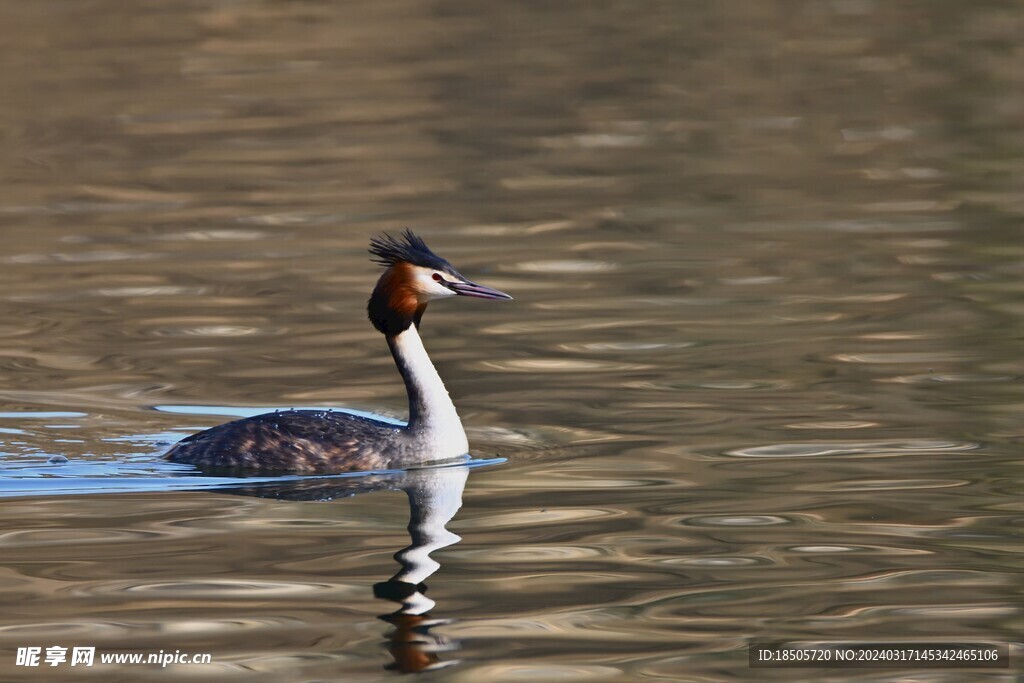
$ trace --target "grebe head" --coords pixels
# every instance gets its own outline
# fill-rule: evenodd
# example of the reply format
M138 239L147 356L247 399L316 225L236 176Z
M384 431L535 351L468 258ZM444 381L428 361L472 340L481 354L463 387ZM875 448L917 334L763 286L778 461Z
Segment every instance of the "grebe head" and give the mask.
M413 324L418 324L429 301L454 296L462 296L494 300L509 299L513 297L498 290L474 283L464 277L447 261L430 250L421 238L406 229L398 239L386 234L371 240L370 253L374 256L373 261L388 268L380 277L368 304L368 316L378 331L388 335L396 335Z

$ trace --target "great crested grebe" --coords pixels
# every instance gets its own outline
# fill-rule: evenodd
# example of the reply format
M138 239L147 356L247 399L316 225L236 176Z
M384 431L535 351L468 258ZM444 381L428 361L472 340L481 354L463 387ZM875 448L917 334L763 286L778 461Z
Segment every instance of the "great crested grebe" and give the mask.
M368 301L368 317L378 331L384 334L409 396L409 420L406 427L345 413L325 410L290 410L259 415L216 426L181 440L163 456L172 462L192 464L202 468L250 469L289 472L333 473L360 470L394 469L430 461L453 459L468 454L468 441L455 408L419 337L418 327L429 301L458 295L486 299L512 299L508 294L468 281L445 260L433 253L420 238L407 229L398 240L388 235L372 239L370 249L374 262L386 267Z

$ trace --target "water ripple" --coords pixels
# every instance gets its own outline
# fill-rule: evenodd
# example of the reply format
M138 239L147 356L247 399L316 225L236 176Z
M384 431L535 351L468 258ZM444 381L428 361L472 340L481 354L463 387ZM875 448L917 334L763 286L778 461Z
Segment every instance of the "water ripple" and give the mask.
M596 360L541 358L530 358L528 359L512 359L493 361L481 361L478 365L483 368L509 372L591 372L598 371L605 372L626 371L648 369L650 365L632 363L610 362Z
M263 327L222 324L208 324L210 325L181 326L166 326L153 329L149 334L156 337L233 337L260 336L270 336L284 334L285 329L268 326Z
M667 558L656 561L661 564L718 569L773 564L772 560L762 557L720 556L718 557L680 558Z
M974 357L961 352L947 351L923 351L921 352L892 352L872 353L838 354L831 356L833 360L851 363L876 364L925 363L939 363L968 360Z
M858 491L901 490L950 488L971 485L970 480L916 479L879 479L877 480L850 480L838 482L827 482L797 487L801 490L838 492L843 491L853 492Z
M838 420L836 421L825 421L790 423L783 426L788 429L806 429L813 430L817 429L826 430L853 429L859 429L877 427L881 424L877 422L846 420Z
M696 342L655 342L624 341L620 342L598 342L576 343L565 343L557 345L559 349L572 352L581 351L616 352L632 352L657 351L669 349L679 349L697 346Z
M497 664L479 665L449 674L446 680L460 683L464 681L473 683L480 681L597 681L615 678L620 679L624 672L620 669L608 666L579 664L575 665L563 665L539 662L533 665L523 664Z
M514 265L512 269L524 272L555 273L577 273L610 272L618 269L617 265L609 262L576 260L547 260L541 261L522 262Z
M919 550L903 547L872 545L844 545L824 544L822 545L795 545L783 549L794 553L816 555L845 554L852 553L890 555L921 555L932 554L926 550Z
M912 384L947 383L970 383L1005 382L1017 380L1019 377L1008 375L988 375L977 373L959 373L955 374L947 373L921 373L919 374L905 375L876 379L875 381L883 383Z
M587 520L591 520L623 515L622 510L606 509L586 509L563 507L552 508L539 510L531 510L480 515L472 519L460 522L460 528L486 528L490 529L528 527L545 524L563 524L569 522L576 523Z
M34 622L5 626L0 626L0 638L15 641L22 641L45 637L49 643L63 638L79 640L85 638L102 638L126 634L125 626L116 622L90 622L64 621L62 622Z
M110 287L91 290L97 295L109 297L138 297L161 296L199 296L205 294L207 289L203 287L191 287L165 285L161 286Z
M125 542L135 543L172 535L163 532L119 529L102 529L98 530L82 529L40 529L0 533L0 547L16 548L47 546L65 546L70 543L77 545L94 543Z
M163 635L226 635L274 630L301 628L305 624L299 619L287 617L246 617L215 619L188 617L190 618L154 621L140 620L114 621L36 622L0 627L0 639L14 641L31 640L43 635L52 640L68 639L79 639L86 636L100 640L116 638L137 638L142 634L158 633Z
M850 442L808 443L784 443L738 449L726 452L725 455L750 458L795 458L829 456L852 456L885 457L902 454L918 454L928 452L953 452L975 450L981 447L978 443L931 440L922 439L903 441Z
M678 523L690 526L702 526L751 527L771 526L791 524L795 521L784 516L771 515L711 515L707 516L698 516L682 518Z
M217 598L239 597L274 598L308 595L326 596L347 593L343 585L330 583L258 581L254 580L204 579L205 580L122 584L111 582L88 591L90 594L109 593L126 593L160 597Z
M77 419L89 417L87 413L68 411L16 411L14 412L0 412L0 419Z
M595 547L539 545L523 546L509 545L501 548L489 548L477 550L454 550L460 557L469 558L476 558L482 560L490 558L499 563L520 563L562 561L569 561L600 557L608 554L605 549Z

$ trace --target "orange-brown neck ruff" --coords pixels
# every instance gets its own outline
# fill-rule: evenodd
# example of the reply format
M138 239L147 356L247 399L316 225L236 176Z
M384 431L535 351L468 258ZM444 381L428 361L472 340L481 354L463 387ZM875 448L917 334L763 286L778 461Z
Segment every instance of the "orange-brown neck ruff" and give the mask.
M413 266L407 263L399 262L390 267L381 275L368 303L368 316L376 329L386 335L393 336L402 332L414 323L418 325L427 304L420 301L413 284L414 280Z

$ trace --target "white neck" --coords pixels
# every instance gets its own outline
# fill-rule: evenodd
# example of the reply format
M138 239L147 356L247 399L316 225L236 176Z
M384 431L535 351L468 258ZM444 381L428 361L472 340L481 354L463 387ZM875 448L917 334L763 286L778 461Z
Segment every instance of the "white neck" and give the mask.
M418 441L423 441L423 447L433 458L456 457L468 453L468 443L460 419L445 387L430 359L419 335L415 323L397 335L388 337L388 343L405 383L409 398L409 421L408 432Z

